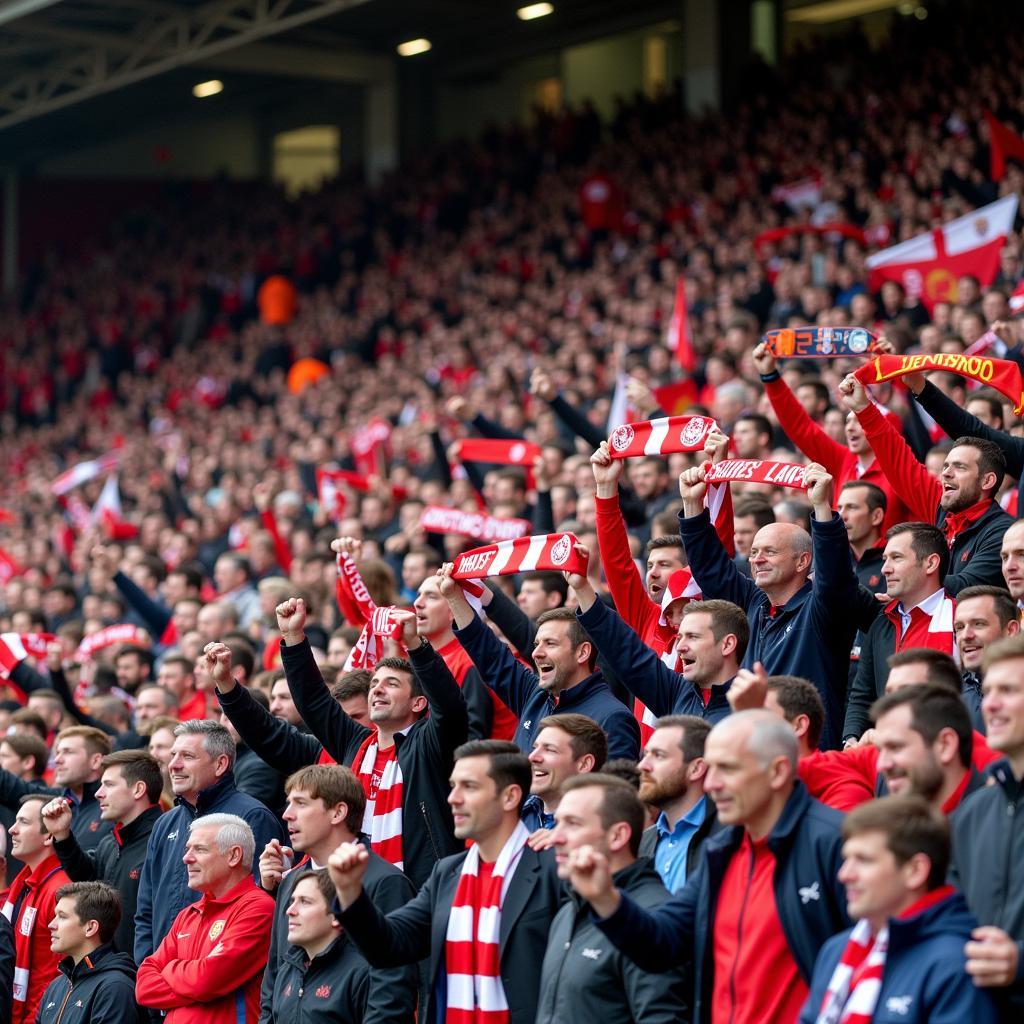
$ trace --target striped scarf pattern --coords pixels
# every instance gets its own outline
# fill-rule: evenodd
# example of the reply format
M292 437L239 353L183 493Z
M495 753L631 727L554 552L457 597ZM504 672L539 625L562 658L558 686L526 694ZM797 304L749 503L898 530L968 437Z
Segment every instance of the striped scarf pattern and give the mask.
M888 943L888 928L884 928L873 938L867 920L861 920L855 926L831 978L815 1024L871 1024L881 988Z
M402 843L403 813L403 775L397 756L397 746L392 747L390 757L386 763L374 795L373 790L373 772L378 751L377 733L372 733L364 742L352 761L367 798L362 831L370 837L372 851L398 868L404 870Z
M530 833L520 821L500 852L489 878L481 880L479 872L479 848L474 843L465 858L453 901L446 934L445 958L447 989L445 1024L508 1024L510 1016L501 978L500 961L500 933L501 909L509 885Z

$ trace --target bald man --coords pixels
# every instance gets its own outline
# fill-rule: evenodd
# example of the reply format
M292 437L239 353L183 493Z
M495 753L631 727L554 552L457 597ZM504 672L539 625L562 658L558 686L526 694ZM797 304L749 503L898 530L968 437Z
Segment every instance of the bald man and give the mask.
M567 870L571 884L598 916L597 925L624 954L645 970L663 971L681 963L692 967L693 1021L704 1024L719 1016L747 1020L795 1020L807 996L815 958L823 942L847 926L845 895L837 879L841 858L840 814L812 799L798 778L798 743L791 726L767 710L739 711L712 728L705 745L705 791L715 803L723 831L703 843L696 870L681 891L655 909L645 910L616 887L608 857L588 846L570 852Z
M704 467L686 470L680 475L679 486L683 504L679 517L681 535L694 579L705 598L731 601L748 612L751 637L741 666L749 668L760 661L769 675L792 675L810 680L819 691L827 714L820 743L823 750L839 746L844 713L850 652L857 626L852 611L860 596L844 522L832 509L832 477L819 464L811 463L805 470L807 496L813 511L811 534L792 524L772 523L758 530L750 550L751 579L741 573L723 547L703 503L707 487Z

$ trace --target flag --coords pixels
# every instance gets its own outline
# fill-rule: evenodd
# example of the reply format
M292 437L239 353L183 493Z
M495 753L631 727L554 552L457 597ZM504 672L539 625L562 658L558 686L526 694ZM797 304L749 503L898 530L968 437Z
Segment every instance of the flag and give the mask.
M932 231L871 255L865 262L870 270L869 287L876 292L885 281L894 281L902 285L910 297L919 298L929 311L940 301L956 301L958 278L965 274L974 275L983 287L990 285L998 270L1000 251L1014 224L1018 203L1017 195L1010 195L956 219Z
M803 208L814 208L819 204L822 192L820 178L815 176L804 178L794 182L777 186L772 189L771 196L775 202L785 202L793 211L798 212Z
M990 138L990 176L993 181L1000 181L1005 175L1007 157L1024 163L1024 139L999 121L991 111L985 110L985 119L988 125Z
M670 416L676 416L684 414L697 400L697 390L695 382L691 379L684 379L660 387L652 388L652 392L660 408Z
M680 275L677 279L674 309L670 321L666 340L667 346L675 355L680 366L688 373L692 373L697 365L690 330L684 278Z
M375 417L355 431L351 440L351 452L358 471L366 475L384 475L386 448L391 436L391 424L381 417Z
M1009 306L1013 314L1019 313L1024 307L1024 279L1017 284L1009 298Z
M131 539L137 535L138 529L123 518L117 473L113 473L108 477L91 513L91 524L101 525L110 538L116 540Z
M121 451L116 449L92 460L87 460L76 464L60 475L52 482L51 487L52 493L57 496L62 496L72 489L97 477L110 472L117 468L121 459Z
M24 572L24 568L4 549L0 547L0 585L4 585L12 578L20 575Z

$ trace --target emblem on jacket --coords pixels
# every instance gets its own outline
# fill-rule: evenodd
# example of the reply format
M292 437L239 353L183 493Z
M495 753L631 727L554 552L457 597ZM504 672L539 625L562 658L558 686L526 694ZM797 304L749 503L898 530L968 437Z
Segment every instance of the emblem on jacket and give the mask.
M331 991L331 985L325 984L318 987L315 992L315 997L323 999L329 998Z
M224 920L216 920L211 926L208 933L208 939L212 941L218 938L223 931L225 926Z
M604 950L593 948L584 948L581 953L583 957L596 962L602 954Z
M803 906L812 901L820 901L820 895L819 882L815 881L813 884L798 888L798 894Z
M913 997L909 995L889 997L886 1001L886 1011L903 1016L908 1015Z

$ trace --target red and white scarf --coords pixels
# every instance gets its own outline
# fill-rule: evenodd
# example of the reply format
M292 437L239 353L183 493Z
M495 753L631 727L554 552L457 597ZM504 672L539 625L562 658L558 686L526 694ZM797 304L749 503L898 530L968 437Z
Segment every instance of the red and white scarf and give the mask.
M353 766L367 797L362 827L362 831L370 837L371 849L381 857L404 871L402 841L403 817L403 775L397 756L397 745L392 747L390 756L384 766L380 780L374 789L373 774L379 747L377 733L373 732L364 742L353 760Z
M705 480L709 485L734 481L754 483L763 483L806 490L805 475L807 467L802 465L764 460L728 459L713 465L709 463L705 464L706 473Z
M425 508L421 515L419 526L428 532L457 534L488 542L493 542L519 538L530 533L531 524L529 520L517 518L508 519L496 517L483 513L471 513L458 509L432 505Z
M397 639L401 631L401 626L393 620L394 606L379 607L375 605L353 559L347 553L337 554L338 576L336 586L336 596L340 609L351 624L362 626L361 633L348 656L343 671L366 669L372 671L384 654L385 639Z
M556 533L522 538L477 548L460 554L455 560L452 578L456 580L481 579L536 570L561 571L586 575L589 561L581 557L575 549L578 539L573 533Z
M713 418L702 416L670 416L642 422L621 424L613 429L609 436L609 452L612 458L624 458L647 455L665 455L674 453L703 451L708 435L718 425Z
M871 1024L881 989L888 944L888 927L884 928L872 937L870 924L862 919L854 927L831 978L816 1020L816 1024Z
M50 922L38 919L36 900L46 881L55 873L61 870L61 865L56 855L52 854L34 869L25 866L14 880L0 912L14 925L15 958L13 984L13 997L15 1005L15 1018L19 1015L17 1003L25 1003L29 992L32 963L32 942L36 927L46 929ZM19 908L18 899L24 889L25 893ZM13 915L18 907L17 918Z
M464 861L452 905L446 934L445 961L447 991L445 1024L509 1024L509 1009L502 983L500 964L500 929L502 904L530 833L520 821L499 854L490 877L482 881L479 874L480 858L478 846L473 843Z
M122 644L130 644L143 646L148 648L151 644L150 636L143 630L130 623L120 623L105 627L84 638L75 653L74 660L81 663L90 659L98 652L112 646Z

